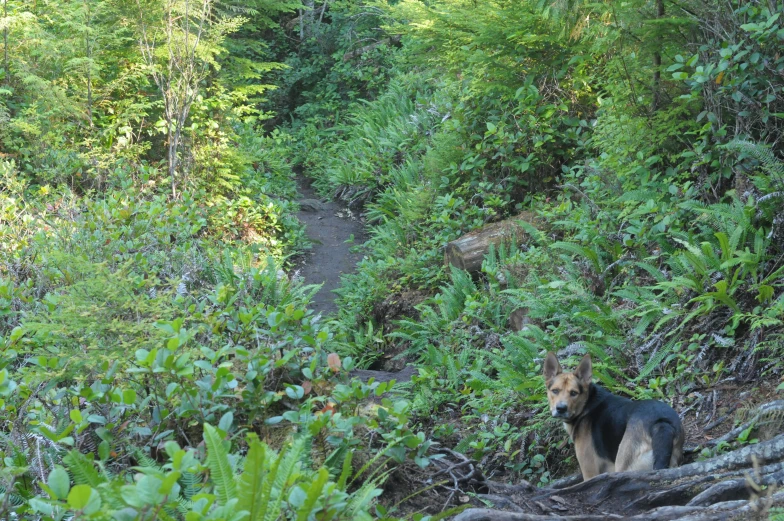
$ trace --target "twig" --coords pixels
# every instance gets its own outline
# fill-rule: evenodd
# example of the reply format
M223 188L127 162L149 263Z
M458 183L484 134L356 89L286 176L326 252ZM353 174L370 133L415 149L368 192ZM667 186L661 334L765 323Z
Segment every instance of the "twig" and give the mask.
M733 411L729 412L703 428L703 432L708 432L721 424L731 417L734 413L734 409Z

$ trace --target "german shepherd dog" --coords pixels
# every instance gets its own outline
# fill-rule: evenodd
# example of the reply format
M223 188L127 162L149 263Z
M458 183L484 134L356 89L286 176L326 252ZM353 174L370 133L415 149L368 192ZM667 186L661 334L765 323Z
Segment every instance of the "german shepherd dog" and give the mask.
M592 364L590 355L585 355L574 372L564 373L555 355L549 351L545 360L543 370L550 410L553 417L562 419L565 427L575 445L577 458L583 478L587 480L602 473L658 469L678 466L683 453L684 433L679 416L669 405L655 400L635 401L615 395L592 382Z

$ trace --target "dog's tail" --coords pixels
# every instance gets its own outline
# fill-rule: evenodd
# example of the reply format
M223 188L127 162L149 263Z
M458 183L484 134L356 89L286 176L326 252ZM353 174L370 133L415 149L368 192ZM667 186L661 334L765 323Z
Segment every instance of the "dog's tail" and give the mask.
M670 421L662 420L655 424L651 430L653 457L653 469L662 469L669 468L671 461L676 440L682 435L679 431Z

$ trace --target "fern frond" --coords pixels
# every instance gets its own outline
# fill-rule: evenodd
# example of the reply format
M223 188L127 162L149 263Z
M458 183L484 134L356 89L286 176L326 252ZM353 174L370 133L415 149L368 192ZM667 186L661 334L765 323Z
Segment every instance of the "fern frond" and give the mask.
M282 492L302 458L306 441L306 436L302 436L293 442L293 444L287 450L283 450L278 457L276 468L276 473L273 477L272 472L267 479L273 483L273 488L280 492L271 503L271 508L266 511L264 517L264 521L274 521L280 516L281 504L284 498Z
M133 453L136 460L140 467L153 468L153 469L162 470L162 467L158 463L158 462L148 456L141 450L137 449Z
M200 492L202 481L202 475L194 472L184 471L179 480L180 486L181 484L182 495L184 499L190 501L194 495Z
M578 256L582 257L590 262L593 268L599 273L603 272L604 267L597 252L588 247L582 246L575 243L560 241L554 243L549 247L562 250Z
M464 454L470 449L470 444L478 438L478 433L472 433L465 437L455 446L454 450L459 453Z
M389 469L372 479L365 481L361 487L351 495L347 509L352 518L356 518L360 512L364 511L368 508L371 501L382 493L380 486L385 482L395 469Z
M678 337L673 337L671 340L659 348L643 367L640 372L636 380L639 381L646 377L654 371L675 349L680 344L677 340Z
M351 473L352 469L353 451L347 451L343 464L342 470L339 478L337 484L338 489L342 491L346 490L347 481Z
M297 512L297 521L307 521L313 510L318 500L325 485L329 480L329 472L325 467L321 467L316 478L311 484L307 491L305 501L300 507Z
M215 486L216 494L221 505L226 505L231 500L237 498L236 484L234 478L234 472L228 457L228 452L223 444L223 442L216 429L207 423L204 423L204 438L207 449L207 455L206 459L212 481Z
M88 485L93 488L97 488L101 484L107 481L98 471L93 464L92 458L90 458L76 450L72 450L62 459L75 484L79 485L83 484Z
M268 500L264 493L264 486L266 474L265 468L266 464L266 445L254 437L251 441L249 450L245 458L244 471L239 479L238 488L238 508L249 512L248 521L260 521L262 517L261 513Z
M763 170L771 176L784 181L784 162L779 159L767 145L746 140L735 140L724 145L724 148L733 151L741 152L752 157L761 163Z

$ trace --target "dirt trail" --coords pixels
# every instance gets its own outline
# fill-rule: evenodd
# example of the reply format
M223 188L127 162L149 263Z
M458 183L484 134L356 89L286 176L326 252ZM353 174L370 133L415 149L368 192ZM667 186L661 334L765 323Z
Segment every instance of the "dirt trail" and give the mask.
M351 248L365 241L365 231L357 213L335 202L326 202L320 199L317 193L311 186L311 181L300 174L297 178L298 191L301 195L300 203L301 211L296 215L306 226L306 234L313 243L313 248L303 254L297 266L298 271L307 284L323 284L322 289L314 296L310 307L317 313L332 314L338 309L334 302L336 295L331 292L340 286L340 276L354 271L356 265L362 258L362 254L350 252ZM354 243L345 243L353 235Z

